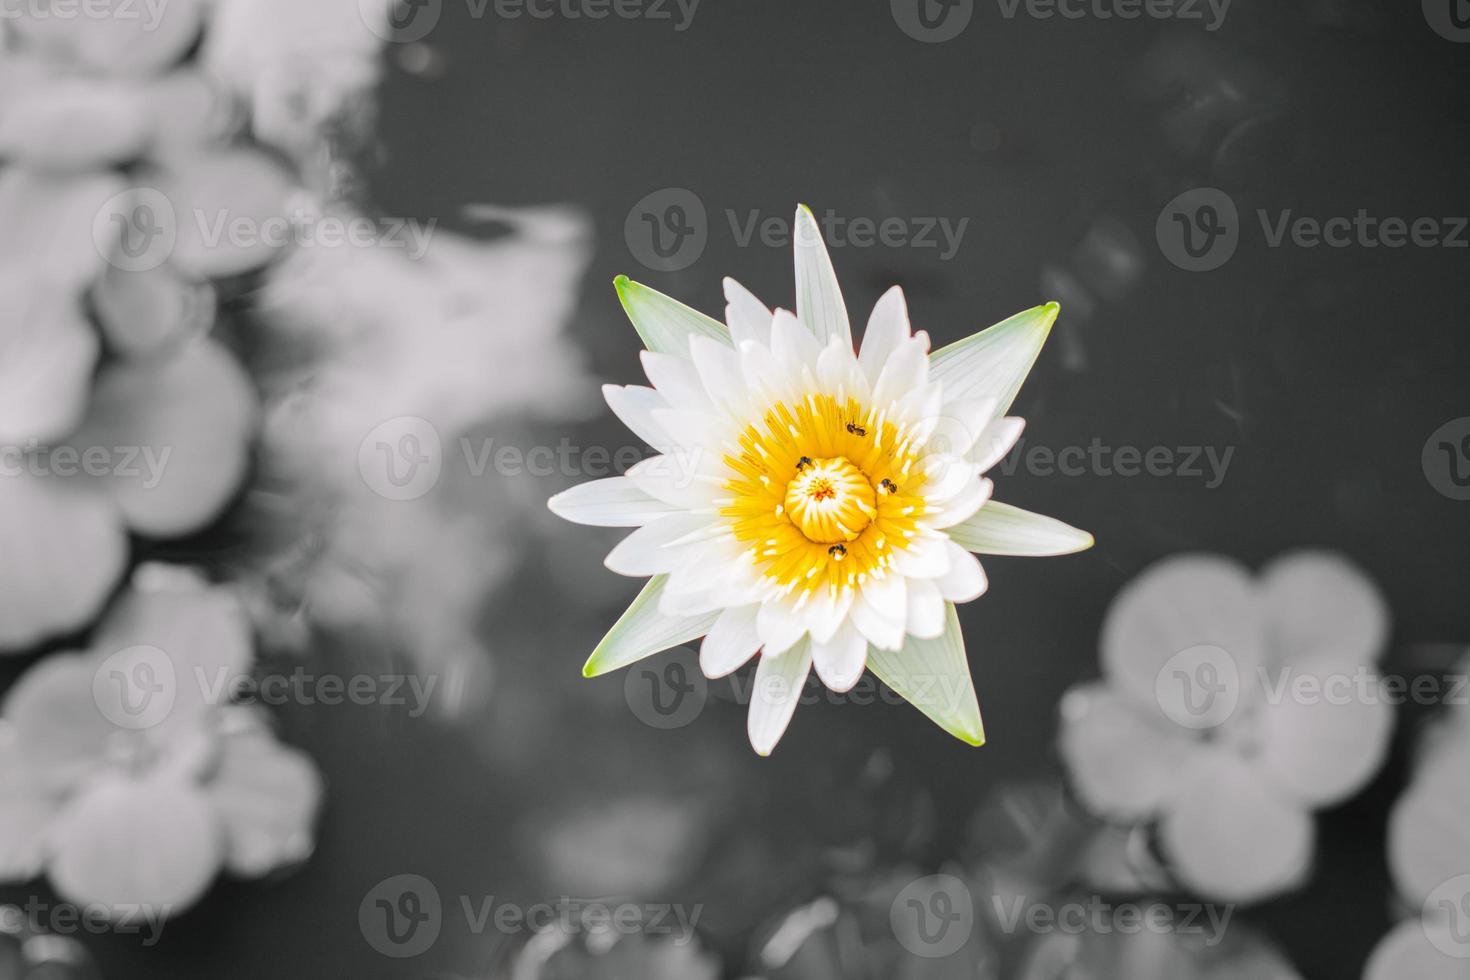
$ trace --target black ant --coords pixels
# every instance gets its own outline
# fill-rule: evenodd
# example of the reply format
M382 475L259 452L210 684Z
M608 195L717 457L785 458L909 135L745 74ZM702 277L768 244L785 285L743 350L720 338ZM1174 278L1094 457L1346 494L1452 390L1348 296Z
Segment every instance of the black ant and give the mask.
M797 471L801 471L806 467L812 465L813 462L809 456L801 456L796 465Z
M880 483L880 489L890 494L897 493L898 489L895 483L890 479L885 478Z
M854 422L848 422L846 425L846 429L849 433L862 437L866 437L866 429Z
M828 550L829 556L836 560L840 560L846 556L847 550L844 545L840 544L832 545Z

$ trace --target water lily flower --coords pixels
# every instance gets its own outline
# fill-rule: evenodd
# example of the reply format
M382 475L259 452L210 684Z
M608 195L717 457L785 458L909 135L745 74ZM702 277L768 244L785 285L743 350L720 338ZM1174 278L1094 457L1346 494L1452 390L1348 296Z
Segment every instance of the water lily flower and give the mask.
M795 218L796 313L771 310L733 280L726 280L726 323L720 323L623 277L616 282L624 307L647 348L641 358L652 386L608 386L603 391L615 415L661 453L619 476L584 484L551 498L551 510L579 524L638 528L606 558L613 572L653 578L591 656L583 672L593 677L702 636L701 667L710 678L728 675L760 652L747 727L756 752L768 755L786 729L811 669L835 692L851 690L867 668L952 734L977 746L985 737L954 606L984 594L987 578L974 554L1056 555L1088 548L1090 534L990 499L991 483L981 475L1008 452L1021 433L1022 420L1005 416L1058 314L1055 303L1037 307L930 355L928 335L911 331L903 293L895 286L879 300L856 351L847 309L813 214L803 206Z
M1122 825L1157 826L1159 846L1176 880L1197 894L1232 902L1258 901L1298 885L1309 872L1315 839L1312 812L1351 797L1375 774L1385 759L1394 715L1373 668L1386 643L1389 619L1384 601L1370 580L1339 555L1301 551L1279 557L1255 577L1235 562L1212 555L1175 556L1149 568L1118 595L1108 613L1100 636L1104 680L1075 687L1063 698L1060 749L1078 797L1092 813Z
M44 871L61 894L78 903L97 903L122 916L131 905L174 912L197 900L222 867L252 877L305 858L311 847L311 828L321 790L319 775L303 754L277 742L254 709L229 703L233 682L246 674L253 658L250 625L234 594L181 570L145 565L99 628L89 651L48 656L23 675L4 699L0 727L0 879L26 879Z

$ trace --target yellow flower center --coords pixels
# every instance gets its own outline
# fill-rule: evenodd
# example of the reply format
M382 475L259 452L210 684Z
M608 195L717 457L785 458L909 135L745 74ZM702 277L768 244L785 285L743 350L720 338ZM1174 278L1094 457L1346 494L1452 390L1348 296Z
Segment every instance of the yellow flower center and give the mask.
M787 485L784 507L801 533L812 542L830 544L853 541L870 524L876 513L874 489L859 469L846 458L812 460L798 461L798 473Z
M836 593L887 573L894 548L904 548L924 510L923 496L916 491L918 451L910 432L854 399L813 393L797 404L777 403L745 428L726 460L736 474L728 481L721 511L737 540L748 547L762 577L784 592L827 590Z

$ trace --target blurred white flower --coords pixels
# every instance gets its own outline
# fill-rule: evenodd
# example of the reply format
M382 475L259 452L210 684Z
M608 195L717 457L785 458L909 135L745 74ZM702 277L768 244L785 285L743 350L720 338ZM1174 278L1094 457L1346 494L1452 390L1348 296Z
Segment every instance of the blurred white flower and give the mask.
M122 913L129 905L181 908L197 900L222 867L240 875L256 875L302 860L311 850L311 828L321 790L319 775L301 752L278 744L253 709L228 703L233 687L248 672L253 655L249 621L233 593L180 570L146 565L100 626L89 651L46 657L22 677L5 698L0 723L0 877L23 880L45 871L61 894L78 903L101 903Z
M1367 964L1365 980L1461 980L1470 975L1470 778L1470 729L1461 718L1453 718L1427 748L1405 793L1396 803L1389 824L1388 857L1393 880L1407 915L1379 944Z
M1177 556L1154 565L1121 591L1109 611L1100 637L1104 681L1074 687L1062 701L1061 752L1080 800L1097 815L1119 823L1156 823L1165 858L1178 881L1199 894L1231 901L1259 900L1298 885L1309 872L1315 835L1311 812L1350 797L1374 775L1384 759L1394 717L1374 670L1390 628L1385 603L1371 581L1339 555L1304 552L1278 557L1257 577L1228 559L1205 555Z

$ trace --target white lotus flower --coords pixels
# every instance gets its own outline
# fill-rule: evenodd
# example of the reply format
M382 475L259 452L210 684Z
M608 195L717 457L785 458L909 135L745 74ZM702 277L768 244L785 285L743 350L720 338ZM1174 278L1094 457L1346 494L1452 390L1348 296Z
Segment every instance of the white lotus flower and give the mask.
M893 287L878 303L855 353L847 311L812 213L803 206L796 217L797 314L770 310L737 283L726 279L726 326L623 277L616 281L623 305L647 347L642 360L653 387L607 387L603 391L618 418L661 453L620 476L583 484L550 500L551 510L578 523L639 528L609 554L606 565L620 574L654 577L592 655L583 672L593 677L702 636L701 667L710 678L728 675L760 652L748 725L752 746L763 756L773 749L788 723L812 666L825 685L839 692L851 689L867 668L952 734L977 746L985 737L954 606L981 596L988 581L974 554L1057 555L1088 548L1090 534L991 500L991 483L981 475L1011 449L1024 422L1005 415L1058 314L1055 303L1035 308L931 355L927 334L911 333L902 291Z

